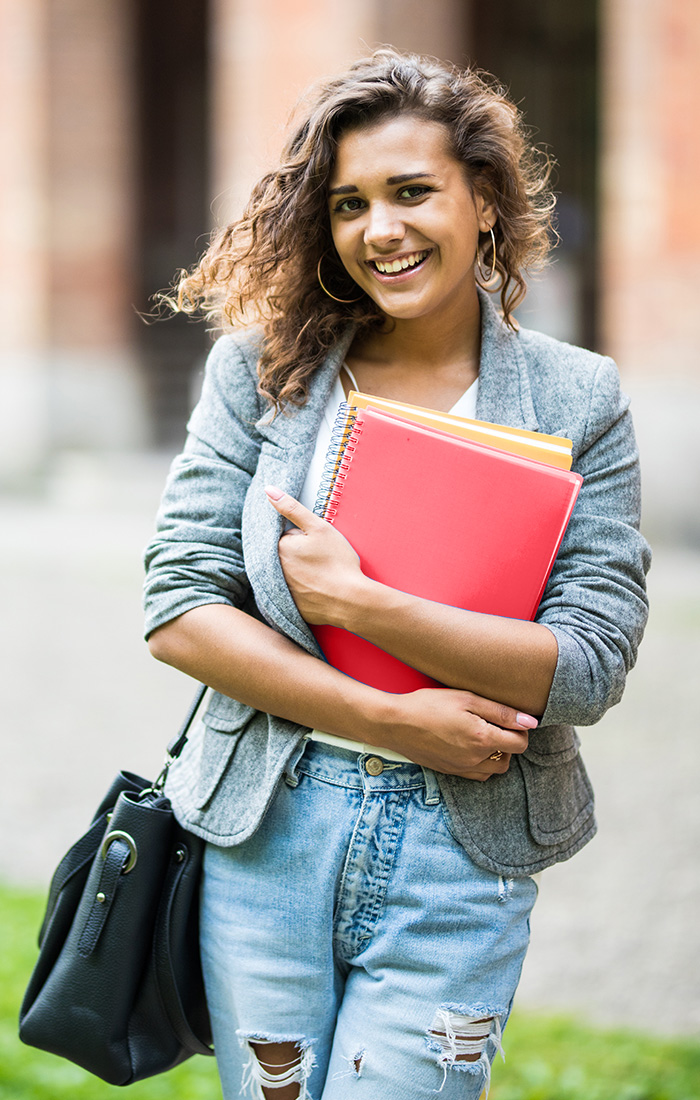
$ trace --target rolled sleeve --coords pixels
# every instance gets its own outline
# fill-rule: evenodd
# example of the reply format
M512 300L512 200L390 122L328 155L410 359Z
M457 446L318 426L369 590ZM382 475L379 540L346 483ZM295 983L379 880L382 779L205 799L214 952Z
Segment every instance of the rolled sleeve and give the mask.
M627 672L633 667L648 615L645 578L650 562L650 549L639 531L641 498L638 453L627 399L620 391L617 369L610 360L603 360L596 374L585 431L573 468L583 475L583 485L536 618L553 632L558 644L558 660L542 724L593 724L622 697Z
M232 336L219 339L209 356L201 399L190 420L186 447L172 464L157 518L157 534L145 551L146 576L144 594L146 636L163 624L201 604L222 603L242 607L249 592L243 557L241 533L241 515L245 496L257 463L259 444L254 425L260 414L253 370Z

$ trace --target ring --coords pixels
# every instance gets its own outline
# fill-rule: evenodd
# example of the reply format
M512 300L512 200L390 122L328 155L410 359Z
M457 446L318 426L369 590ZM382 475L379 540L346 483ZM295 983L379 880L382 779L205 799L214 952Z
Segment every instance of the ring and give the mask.
M497 750L491 754L488 759L494 761L499 761L503 758L504 754L502 750Z

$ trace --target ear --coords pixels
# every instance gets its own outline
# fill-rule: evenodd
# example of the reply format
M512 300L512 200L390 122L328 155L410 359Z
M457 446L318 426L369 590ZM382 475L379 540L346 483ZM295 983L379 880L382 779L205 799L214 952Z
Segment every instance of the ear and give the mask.
M478 180L474 183L474 202L480 231L487 233L495 224L498 218L498 208L494 192L490 185L484 181Z

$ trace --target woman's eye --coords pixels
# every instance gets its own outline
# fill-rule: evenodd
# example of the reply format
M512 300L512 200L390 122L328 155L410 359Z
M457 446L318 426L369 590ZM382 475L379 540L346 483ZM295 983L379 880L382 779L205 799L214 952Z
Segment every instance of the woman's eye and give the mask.
M335 213L354 213L363 208L362 200L358 198L348 198L339 201L335 207Z
M405 187L400 191L400 197L410 199L414 199L419 198L429 192L430 188L424 185L416 185L418 184Z

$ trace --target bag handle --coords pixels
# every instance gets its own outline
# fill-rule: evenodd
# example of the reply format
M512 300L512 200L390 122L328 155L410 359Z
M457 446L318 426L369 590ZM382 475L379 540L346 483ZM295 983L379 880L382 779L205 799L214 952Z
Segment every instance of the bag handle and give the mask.
M178 733L167 746L167 753L171 760L176 759L181 753L186 743L189 730L192 723L208 689L206 684L200 684L198 689Z
M181 753L187 741L189 730L208 689L207 685L200 684L197 690L183 722L177 734L169 743L166 750L167 755L163 768L151 787L140 793L142 796L150 792L162 792L170 766Z

